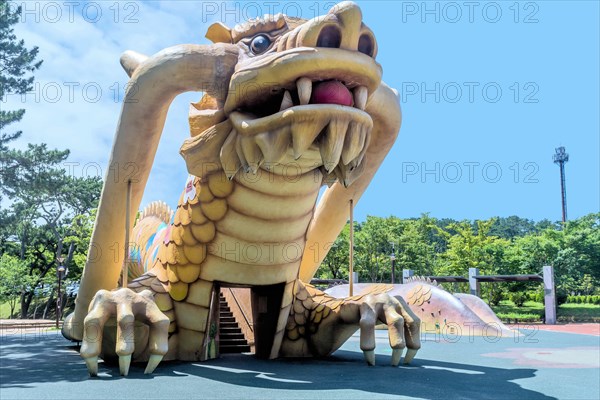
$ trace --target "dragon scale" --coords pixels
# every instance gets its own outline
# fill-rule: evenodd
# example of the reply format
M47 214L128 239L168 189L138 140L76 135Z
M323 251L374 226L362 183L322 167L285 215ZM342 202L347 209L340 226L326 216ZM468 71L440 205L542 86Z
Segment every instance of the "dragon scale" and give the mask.
M166 205L159 203L150 204L133 229L134 248L131 259L137 261L130 266L130 276L136 279L128 286L136 291L150 287L161 291L157 298L158 307L171 319L170 332L180 331L189 336L196 336L196 344L201 343L207 330L209 305L214 282L235 285L262 285L285 284L277 328L280 343L290 310L294 284L306 241L306 231L312 218L323 176L319 168L318 148L312 146L301 159L281 163L287 170L293 167L295 174L277 174L279 168L238 173L230 180L223 170L212 171L201 177L190 176L175 211L171 212ZM186 359L185 354L197 354L183 347L179 359ZM280 348L276 347L271 352L276 356ZM244 230L235 229L240 226L252 227ZM204 315L204 320L189 315ZM137 278L144 267L148 271ZM170 215L170 221L163 220Z

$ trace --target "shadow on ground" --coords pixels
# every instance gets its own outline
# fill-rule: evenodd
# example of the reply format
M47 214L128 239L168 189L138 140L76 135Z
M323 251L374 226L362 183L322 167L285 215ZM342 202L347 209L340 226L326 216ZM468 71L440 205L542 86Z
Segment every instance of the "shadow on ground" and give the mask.
M508 398L549 399L553 398L540 393L522 388L511 380L534 377L536 369L501 369L422 359L416 360L409 366L390 367L391 357L383 355L377 355L378 367L369 367L363 362L362 354L348 351L337 351L334 356L324 360L277 360L273 361L257 360L250 356L239 355L226 357L204 364L181 365L177 370L183 373L200 376L234 385L280 389L296 389L325 391L333 389L349 389L375 393L409 396L423 398L452 398L489 399ZM231 372L213 367L237 368L241 370L251 370L257 372ZM269 375L259 377L260 373ZM285 382L291 380L300 382Z
M127 379L129 384L160 385L163 377L180 377L182 386L186 376L193 376L240 387L311 391L320 391L323 396L328 390L343 389L357 390L372 393L411 396L422 398L466 398L489 399L506 398L547 399L552 398L538 392L522 388L515 380L534 377L536 370L528 368L516 368L506 369L422 359L416 359L411 366L390 367L390 356L378 354L376 367L365 366L361 353L341 350L329 358L320 360L259 360L251 355L227 355L219 359L203 363L185 363L173 362L161 364L153 376L143 375L143 365L133 365L128 378L119 377L118 368L100 364L101 380L114 380ZM73 346L59 336L50 335L41 340L26 340L19 336L6 336L1 338L0 367L0 388L26 388L49 382L76 382L89 380L84 364Z

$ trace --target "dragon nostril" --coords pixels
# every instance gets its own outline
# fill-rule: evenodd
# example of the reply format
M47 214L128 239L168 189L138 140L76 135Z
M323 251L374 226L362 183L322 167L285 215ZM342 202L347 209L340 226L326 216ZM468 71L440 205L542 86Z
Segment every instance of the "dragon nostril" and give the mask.
M317 42L317 47L339 48L341 43L341 32L336 26L330 25L324 27L319 34Z
M371 36L367 34L364 34L360 36L358 46L358 51L372 57L373 56L374 48L374 44L373 40Z

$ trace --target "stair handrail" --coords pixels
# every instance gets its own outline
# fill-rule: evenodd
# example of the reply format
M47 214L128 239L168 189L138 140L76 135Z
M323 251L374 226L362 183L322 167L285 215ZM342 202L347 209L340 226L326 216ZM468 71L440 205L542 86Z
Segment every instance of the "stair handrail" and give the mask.
M232 288L227 288L232 296L237 305L237 306L241 313L246 323L246 324L250 329L253 333L253 326L248 319L244 310L241 306L237 299L235 293L230 289Z

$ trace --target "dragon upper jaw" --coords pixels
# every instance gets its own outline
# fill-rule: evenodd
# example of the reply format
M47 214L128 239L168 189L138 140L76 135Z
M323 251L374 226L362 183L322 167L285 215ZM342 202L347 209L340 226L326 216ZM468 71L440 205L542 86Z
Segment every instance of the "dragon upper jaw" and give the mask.
M251 63L238 64L230 82L230 94L227 98L224 111L233 125L233 130L221 151L221 160L224 165L237 165L255 173L261 166L269 170L274 165L291 161L310 159L312 165L303 164L303 171L322 167L325 176L332 175L328 182L338 179L347 187L359 176L373 126L373 119L365 110L369 96L378 88L381 82L381 67L374 59L358 52L332 48L299 48L272 54ZM305 154L308 150L315 150L317 156Z
M364 54L354 51L335 48L323 48L301 47L269 54L257 59L251 59L238 64L229 84L229 92L224 107L224 111L226 115L236 110L248 110L262 105L268 99L279 95L279 106L285 91L297 91L299 95L303 85L306 89L310 98L310 82L317 82L330 80L338 80L351 90L361 86L365 86L368 97L380 86L382 74L382 68L374 59Z

